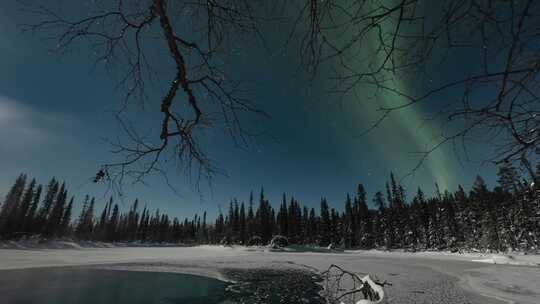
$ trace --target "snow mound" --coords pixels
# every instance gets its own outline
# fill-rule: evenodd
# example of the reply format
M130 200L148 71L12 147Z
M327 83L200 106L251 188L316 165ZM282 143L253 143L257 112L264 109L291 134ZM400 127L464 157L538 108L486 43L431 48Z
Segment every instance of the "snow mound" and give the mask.
M383 302L385 295L383 287L387 285L393 285L386 281L382 282L376 278L373 278L369 275L360 276L360 274L342 267L335 264L332 264L328 269L320 274L324 281L325 291L325 297L329 303L350 304L374 304ZM361 296L361 300L357 299Z
M382 286L374 282L369 275L365 275L362 279L364 285L356 290L350 292L364 292L368 291L370 293L370 297L376 300L365 299L361 299L353 304L372 304L381 303L384 299L384 290ZM342 301L340 304L349 304Z
M290 244L289 243L288 239L284 236L280 235L275 235L271 240L270 245L269 243L270 248L276 249L286 247Z
M472 262L505 265L532 266L540 266L540 254L529 254L521 252L493 253L469 252L427 251L407 252L394 250L392 251L384 251L376 249L371 249L369 250L345 250L344 253L361 256L371 256L393 258L401 258L405 259L410 258L423 258L443 261L447 260L454 261L467 261Z
M515 256L513 255L503 255L495 254L485 258L479 259L474 259L471 261L475 262L492 264L507 265L512 265L533 266L540 266L540 257L537 255L528 256L524 255Z
M370 304L379 303L383 301L384 297L384 289L380 285L375 283L370 277L368 274L361 279L364 281L364 284L368 284L372 290L377 294L378 300L372 301L374 300L371 300L363 299L356 302L356 304Z
M96 248L106 248L115 247L112 244L92 241L74 241L70 239L50 239L30 238L26 239L17 241L8 241L0 242L0 249L16 249L20 250L41 249L73 249Z

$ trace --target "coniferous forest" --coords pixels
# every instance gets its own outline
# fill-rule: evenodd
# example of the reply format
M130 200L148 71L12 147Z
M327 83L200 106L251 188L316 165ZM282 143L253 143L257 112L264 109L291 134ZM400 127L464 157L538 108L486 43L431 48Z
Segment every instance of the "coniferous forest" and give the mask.
M420 188L413 192L406 192L391 173L385 191L377 191L369 199L363 185L359 184L354 194L344 194L343 209L331 208L327 199L321 197L319 209L309 208L293 197L283 196L280 202L271 202L265 197L264 190L255 195L251 193L247 202L231 201L226 215L221 213L211 223L205 213L191 218L180 219L150 208L135 200L128 210L122 210L111 198L102 210L96 210L95 199L87 196L79 200L70 194L65 183L52 178L45 187L23 173L17 178L1 205L0 214L0 235L2 239L15 240L32 236L44 239L68 237L73 239L109 242L174 243L185 244L234 244L255 245L266 244L276 235L285 236L290 244L328 246L344 248L365 248L424 250L537 251L540 245L540 202L539 187L522 179L515 168L510 165L504 165L498 171L498 184L490 190L481 177L477 177L470 191L466 192L461 186L454 192L436 190L432 197L427 197ZM76 204L80 204L80 214L72 214ZM540 177L540 164L536 172Z

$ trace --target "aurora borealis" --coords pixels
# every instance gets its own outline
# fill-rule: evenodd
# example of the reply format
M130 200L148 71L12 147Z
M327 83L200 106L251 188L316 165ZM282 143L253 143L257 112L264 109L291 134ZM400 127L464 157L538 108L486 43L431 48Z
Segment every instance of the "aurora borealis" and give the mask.
M240 45L234 55L235 77L249 82L250 96L259 107L271 114L271 119L247 120L247 126L263 133L245 150L236 148L224 134L218 132L210 134L205 140L209 155L228 175L215 177L211 187L203 186L203 197L187 185L184 177L175 175L171 181L179 186L180 195L173 194L158 176L149 178L148 185L128 185L125 200L138 197L159 208L191 214L216 205L224 206L233 196L245 201L251 190L258 191L262 185L270 199L278 199L282 192L292 194L307 204L316 205L321 196L326 196L333 204L341 204L345 192L353 192L357 183L365 183L370 199L376 190L382 190L390 172L404 178L419 161L419 154L435 142L442 131L442 122L429 120L438 110L438 101L423 103L394 113L380 126L365 136L358 136L375 122L379 114L376 110L378 106L399 104L405 101L392 93L375 91L372 87L359 86L341 100L327 92L335 83L324 76L331 75L330 67L322 67L316 79L309 82L308 75L298 70L298 53L293 50L267 49L261 46ZM52 175L69 181L80 193L93 193L105 200L103 187L88 182L98 166L110 157L104 138L116 136L118 129L110 110L119 97L114 84L103 71L93 68L83 51L62 58L46 52L47 41L31 35L21 35L17 27L26 17L11 3L1 3L0 8L0 64L4 67L0 72L0 111L4 108L20 109L21 122L42 135L37 142L28 137L24 145L3 145L0 149L1 160L0 195L4 194L11 180L21 172L27 172L39 178L47 178ZM470 146L471 161L461 166L449 144L433 152L414 175L401 180L410 191L421 185L428 193L434 190L434 183L438 183L441 189L453 190L459 184L469 184L478 172L487 176L487 181L492 181L493 167L475 162L475 155L483 153L482 145ZM370 56L374 43L347 55L358 71L365 64L362 55ZM412 91L421 78L406 76L390 83L401 91ZM5 143L24 128L11 126L11 132L0 132L0 140ZM143 128L153 128L152 113L138 121ZM274 31L274 36L286 31ZM347 38L343 36L335 36L338 40ZM438 73L446 73L443 67Z
M447 131L443 116L433 117L439 109L433 105L449 103L443 98L435 99L391 112L377 128L365 134L385 113L379 109L405 104L409 102L402 94L413 96L418 88L433 82L424 75L414 75L397 72L392 68L405 66L399 52L403 46L399 44L400 40L396 40L395 50L396 56L386 61L387 52L380 51L381 41L390 45L392 37L388 34L396 27L395 18L389 18L380 23L384 38L379 38L377 30L369 30L360 40L357 32L368 28L360 24L344 27L334 25L347 23L347 15L338 13L326 24L320 25L329 29L321 32L333 47L348 46L338 59L328 61L323 66L322 79L335 77L339 80L325 80L327 86L333 88L347 87L348 91L342 95L338 93L334 102L343 104L332 119L342 116L346 122L342 129L336 130L336 136L358 153L367 144L390 164L389 167L403 175L416 175L423 179L428 178L437 183L441 189L454 189L463 177L459 172L462 170L454 147L448 144L431 152L424 160L423 152L428 151L440 142ZM377 73L377 78L383 80L381 85L390 89L385 90L370 83L369 78L349 88L349 84L358 78L350 78L356 73L363 73L373 71L382 67L381 72ZM413 33L418 30L415 25L405 24L405 31ZM380 1L383 6L390 7L397 5L399 1ZM357 8L350 1L337 2L344 7ZM375 2L368 2L362 9L375 12L374 7L368 7ZM326 111L329 105L325 104L318 111ZM341 58L345 61L345 66L340 63ZM420 9L428 10L429 6ZM326 51L332 53L331 49Z

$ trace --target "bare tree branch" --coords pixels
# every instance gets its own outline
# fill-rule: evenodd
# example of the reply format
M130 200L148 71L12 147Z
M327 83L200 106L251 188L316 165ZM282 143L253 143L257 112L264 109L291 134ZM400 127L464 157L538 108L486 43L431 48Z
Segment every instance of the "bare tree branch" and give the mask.
M379 1L327 1L305 0L306 5L298 14L291 36L301 35L300 55L308 71L316 74L322 66L332 67L335 85L331 91L344 97L359 88L376 92L387 101L378 105L381 115L366 133L376 128L392 114L420 103L448 104L446 111L447 122L459 126L450 134L443 134L439 140L426 150L417 167L434 151L444 144L460 137L465 138L471 131L498 135L490 139L493 144L491 161L496 163L517 161L526 166L527 159L537 157L540 146L539 119L540 103L538 98L540 62L538 39L540 35L540 4L532 0L520 1L486 0L430 1L408 0L383 2ZM460 72L441 76L441 71L451 65L459 66ZM478 59L479 65L472 65L455 54L464 54ZM414 85L399 87L395 83L406 83L415 80Z
M111 142L114 148L113 153L120 155L124 160L103 165L95 178L96 182L105 179L121 183L125 176L132 177L135 182L141 182L146 175L164 171L164 164L171 156L188 175L195 173L197 182L202 177L209 180L218 171L200 145L199 134L205 129L214 127L221 128L240 144L245 145L251 135L242 128L239 113L244 112L267 116L244 97L239 83L234 81L224 62L228 49L241 34L253 35L258 33L257 25L258 19L254 14L249 1L182 1L148 0L128 1L117 0L98 2L96 10L81 18L71 20L46 7L30 7L29 11L42 18L41 22L25 25L24 31L51 31L57 42L55 50L61 53L86 44L96 56L96 64L105 64L107 68L123 71L118 84L125 92L121 114L133 99L146 100L149 78L157 75L158 85L168 83L160 102L159 108L162 115L158 136L142 136L136 128L127 125L119 115L117 117L127 143L121 140ZM153 72L157 64L149 58L149 53L160 47L160 42L165 42L165 48L174 71L173 75ZM221 119L212 116L215 111L221 114ZM150 102L153 109L155 103L153 94Z

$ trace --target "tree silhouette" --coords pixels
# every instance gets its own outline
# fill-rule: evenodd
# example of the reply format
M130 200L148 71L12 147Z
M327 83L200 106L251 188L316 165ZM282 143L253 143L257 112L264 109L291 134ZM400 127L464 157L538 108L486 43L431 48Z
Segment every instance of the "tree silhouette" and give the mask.
M445 143L455 144L470 138L484 135L491 141L492 153L488 160L498 163L518 162L536 179L531 163L539 148L540 137L539 126L538 74L540 63L537 29L540 25L540 5L537 1L465 0L422 1L418 0L378 1L329 0L273 1L270 5L263 1L188 1L146 0L130 1L115 0L111 1L94 1L84 16L64 16L52 7L32 6L28 7L40 20L25 26L26 31L52 32L57 39L56 50L62 54L79 46L86 47L94 53L96 63L122 73L118 84L126 90L121 109L130 106L133 100L150 100L151 108L162 113L158 133L148 137L142 136L132 124L121 120L120 126L129 141L111 143L116 147L115 152L125 156L123 161L103 165L95 180L109 179L121 181L126 174L139 181L150 172L164 174L170 166L162 161L172 156L189 173L197 172L197 177L210 177L217 171L198 140L203 129L212 128L224 129L237 143L244 144L250 136L242 127L241 111L265 115L246 100L239 83L234 80L234 68L225 64L236 44L245 37L263 39L268 33L260 30L262 23L273 23L281 27L291 26L284 45L298 49L300 65L314 75L327 75L336 82L331 91L343 96L361 91L382 95L391 102L378 105L380 115L373 128L384 122L391 114L422 103L437 104L435 118L442 117L455 127L446 129L435 143L424 150L417 168L428 155ZM151 48L155 48L169 68L167 73L156 73ZM150 97L148 86L153 77L166 85L159 98ZM445 66L459 66L460 72L440 75ZM397 84L415 79L415 88L405 88ZM463 54L479 64L463 63ZM371 99L363 95L362 102ZM221 115L219 121L212 113Z

